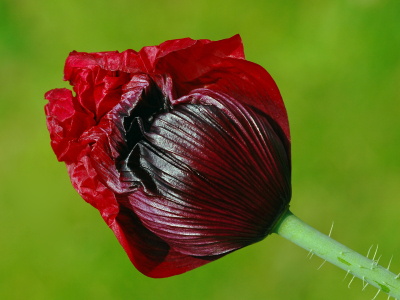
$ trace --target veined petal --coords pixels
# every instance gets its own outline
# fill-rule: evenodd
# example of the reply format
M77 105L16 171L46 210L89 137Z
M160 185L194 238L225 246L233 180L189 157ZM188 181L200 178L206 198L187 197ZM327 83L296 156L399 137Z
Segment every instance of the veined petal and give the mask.
M158 60L155 68L155 72L160 73L168 73L174 83L173 92L174 97L171 97L172 104L197 89L206 88L206 89L226 94L242 103L245 103L254 107L266 114L270 118L271 124L276 130L280 130L281 140L283 140L287 151L290 157L290 135L288 119L285 107L277 85L268 72L260 66L254 63L244 60L244 55L219 55L217 42L206 44L197 44L187 48L176 51L162 57ZM242 45L240 36L235 36L230 39L224 41L225 45L237 49L232 53L241 53Z
M121 207L114 223L110 226L132 262L138 270L149 277L158 278L167 277L180 274L201 266L214 260L220 258L220 256L210 257L195 257L178 252L171 248L168 244L155 234L146 228L130 207Z
M233 251L263 239L268 234L271 227L290 201L291 194L290 177L290 166L285 148L269 123L267 118L257 113L251 108L240 105L234 110L230 107L230 117L215 105L199 105L188 104L178 106L170 112L158 116L144 140L140 142L140 165L153 179L155 186L147 189L145 198L141 193L129 194L130 203L145 226L164 240L175 250L186 255L201 256L219 255Z

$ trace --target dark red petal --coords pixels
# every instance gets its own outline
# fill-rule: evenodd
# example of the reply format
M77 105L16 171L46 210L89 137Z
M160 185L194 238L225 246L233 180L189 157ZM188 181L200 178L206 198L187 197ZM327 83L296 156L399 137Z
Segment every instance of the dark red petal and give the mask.
M230 38L218 41L202 40L193 40L189 38L166 41L158 46L144 47L139 53L146 65L148 72L157 71L158 67L158 60L166 56L170 55L174 56L176 52L187 51L192 55L191 59L189 61L201 59L201 57L211 56L215 56L220 58L229 57L244 59L244 54L242 41L239 35L236 35ZM169 73L169 69L166 73Z
M81 109L74 104L74 99L70 90L64 89L55 89L46 93L45 98L50 101L45 107L45 111L47 118L47 126L50 133L52 147L59 161L73 162L77 160L77 157L83 148L78 141L83 132L95 124L94 120L82 112Z
M200 78L205 74L209 72L216 67L227 58L232 58L242 60L244 57L242 41L238 35L228 39L205 44L200 42L195 43L190 47L177 50L169 53L164 56L160 57L156 63L154 71L156 73L164 73L171 74L174 80L178 80L178 83L190 82Z
M78 162L76 163L67 164L68 172L74 187L84 200L89 203L97 209L98 209L103 218L109 226L112 224L119 211L119 205L114 194L108 187L101 183L100 179L98 178L98 174L89 156L91 151L89 146L86 146L85 150L81 152L78 157Z
M119 179L120 175L116 167L109 141L109 137L112 129L106 122L102 122L99 126L93 127L82 135L80 139L81 145L87 145L88 151L86 155L90 162L91 167L96 175L96 180L100 181L105 186L112 191L116 193L122 193L126 191L122 187Z
M167 41L163 43L158 46L150 46L142 48L139 52L139 54L146 67L148 73L153 70L155 62L158 58L164 56L169 53L175 51L189 47L193 45L196 41L189 38L181 39Z
M202 258L194 257L182 254L170 248L170 246L159 237L145 227L140 220L131 209L121 206L119 213L114 223L110 226L132 262L138 270L149 277L158 278L167 277L180 274L201 266L220 257L206 257Z
M226 59L223 65L217 67L204 76L211 81L206 85L208 89L225 93L240 102L254 107L267 114L274 123L278 125L283 132L284 135L282 139L290 155L290 133L287 112L278 88L275 82L267 71L259 65L244 60Z
M197 89L190 92L188 96L182 97L171 102L175 105L186 103L215 105L229 115L231 110L226 107L226 104L232 101L227 99L234 99L234 102L239 104L241 103L253 108L258 111L266 117L269 123L283 144L285 148L289 162L291 166L291 147L287 115L286 110L281 99L281 102L273 100L266 104L261 102L257 102L257 97L254 103L251 102L251 98L247 98L243 95L238 98L230 97L230 94L237 89L232 84L231 90L226 93L219 93L214 91L217 89ZM222 85L217 88L223 90L229 89ZM258 86L260 89L259 94L265 92L262 88ZM214 96L217 95L227 95L227 97ZM268 93L264 95L268 98ZM257 86L257 83L253 84ZM222 98L226 98L221 101ZM282 126L288 126L286 127L280 127ZM280 104L284 106L281 107ZM257 92L255 96L256 98Z
M290 136L288 119L285 107L276 83L265 69L258 65L240 58L245 58L238 55L219 55L222 52L242 53L242 44L239 36L235 36L230 39L222 41L210 43L205 45L198 43L190 47L176 51L162 57L158 60L155 68L155 72L164 73L168 73L174 83L174 95L171 99L172 104L175 104L174 100L189 94L192 91L199 88L205 88L227 94L241 102L253 106L267 114L274 124L271 126L277 126L282 133L281 139L284 141L285 146L290 156Z
M201 256L209 256L225 254L263 239L291 199L290 164L284 147L265 116L230 99L214 93L215 101L218 105L225 105L225 112L214 105L180 105L170 112L157 117L146 137L148 141L140 142L142 168L148 172L156 185L156 189L148 188L146 194L137 192L129 195L130 203L146 227L163 239L175 250L186 255ZM208 96L196 95L198 103L211 102Z
M93 53L84 53L72 52L67 59L65 67L65 74L64 79L69 80L77 96L76 97L80 104L84 109L87 114L91 115L98 121L116 105L120 102L123 91L123 86L131 80L131 75L125 71L129 68L125 64L132 61L136 62L141 59L132 50L121 53L115 52Z

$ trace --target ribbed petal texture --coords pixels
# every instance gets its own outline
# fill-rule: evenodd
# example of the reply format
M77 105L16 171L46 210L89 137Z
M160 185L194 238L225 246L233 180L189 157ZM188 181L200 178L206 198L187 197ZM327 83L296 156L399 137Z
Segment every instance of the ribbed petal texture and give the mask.
M290 200L291 193L290 180L290 167L287 155L282 143L264 115L255 113L251 108L235 107L225 99L232 116L226 115L222 110L213 105L182 105L168 113L159 115L146 135L146 139L140 142L140 164L142 169L146 170L155 183L155 189L146 188L147 193L134 193L129 196L131 206L147 227L165 240L172 248L187 255L200 256L220 255L243 247L263 239L267 234ZM203 96L197 95L199 103Z

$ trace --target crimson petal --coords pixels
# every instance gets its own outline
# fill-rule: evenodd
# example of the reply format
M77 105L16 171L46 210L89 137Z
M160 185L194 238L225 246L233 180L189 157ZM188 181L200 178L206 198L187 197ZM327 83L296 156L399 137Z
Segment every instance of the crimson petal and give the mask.
M114 223L110 226L132 262L138 270L149 277L158 278L167 277L180 274L201 266L221 257L222 256L206 257L196 257L183 254L174 250L168 244L155 234L146 228L131 208L121 206Z

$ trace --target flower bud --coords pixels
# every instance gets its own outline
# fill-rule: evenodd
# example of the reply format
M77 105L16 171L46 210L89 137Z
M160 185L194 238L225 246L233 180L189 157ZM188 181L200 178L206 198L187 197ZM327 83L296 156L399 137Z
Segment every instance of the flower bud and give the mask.
M166 277L186 272L265 238L285 210L291 198L291 175L289 127L285 107L273 79L262 67L245 60L241 40L238 35L226 40L218 41L183 39L165 42L159 46L146 47L139 51L88 53L71 52L65 67L65 80L69 80L76 94L66 89L53 89L45 94L49 102L46 106L47 123L53 149L60 161L65 161L73 186L86 201L97 208L124 248L132 262L143 274L153 277Z

